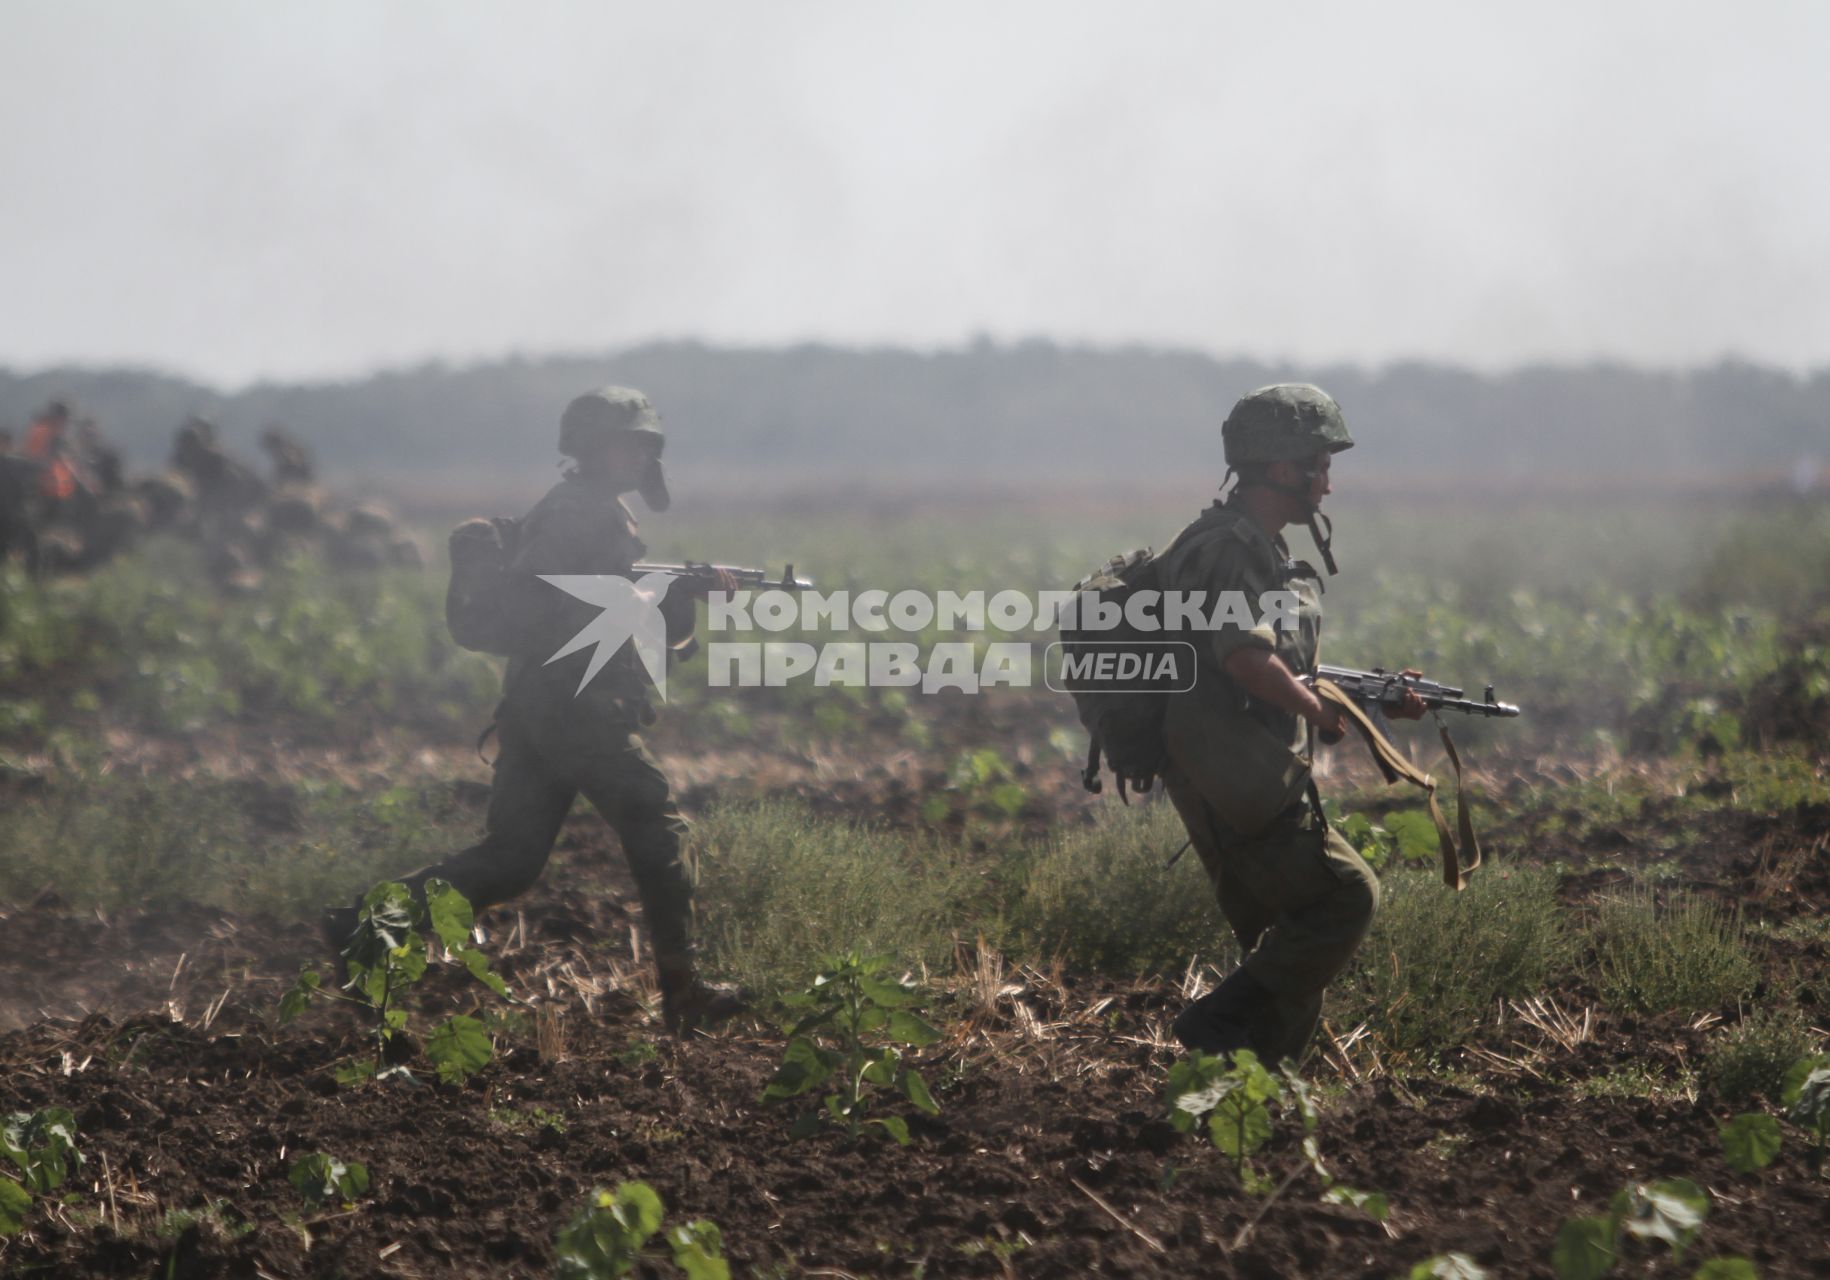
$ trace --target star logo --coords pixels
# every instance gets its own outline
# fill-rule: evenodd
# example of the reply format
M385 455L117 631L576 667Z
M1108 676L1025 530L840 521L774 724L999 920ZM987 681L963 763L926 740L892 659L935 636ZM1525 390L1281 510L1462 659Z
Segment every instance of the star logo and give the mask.
M543 580L602 611L546 661L548 665L588 647L595 647L575 695L581 692L626 643L633 643L637 654L658 695L666 701L667 630L659 606L676 576L669 573L649 573L634 581L615 575L539 575Z

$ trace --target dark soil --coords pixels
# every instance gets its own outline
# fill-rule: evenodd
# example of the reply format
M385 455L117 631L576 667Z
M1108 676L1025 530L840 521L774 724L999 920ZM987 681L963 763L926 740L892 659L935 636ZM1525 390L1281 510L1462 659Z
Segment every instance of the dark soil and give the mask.
M40 1017L0 1038L0 1112L64 1105L76 1114L86 1159L68 1204L35 1204L26 1233L0 1242L0 1275L219 1277L551 1275L554 1234L595 1188L641 1178L663 1195L671 1220L716 1220L736 1275L1394 1277L1435 1252L1463 1251L1502 1277L1543 1276L1559 1222L1598 1210L1627 1182L1690 1177L1711 1191L1714 1211L1684 1267L1636 1245L1618 1274L1688 1276L1702 1257L1744 1254L1768 1277L1830 1275L1830 1177L1812 1172L1803 1136L1791 1129L1779 1161L1760 1175L1734 1174L1721 1159L1718 1124L1736 1111L1711 1097L1590 1097L1572 1084L1611 1078L1627 1066L1695 1064L1705 1036L1681 1021L1604 1023L1595 1039L1517 1070L1471 1050L1444 1055L1447 1071L1415 1078L1344 1079L1323 1064L1322 1152L1341 1182L1391 1197L1388 1224L1325 1202L1307 1173L1271 1203L1240 1191L1229 1164L1209 1145L1167 1124L1161 1090L1173 1054L1161 1032L1180 1000L1168 984L1123 987L1013 970L1001 994L975 996L966 982L934 1011L950 1038L922 1056L942 1114L911 1117L912 1146L830 1132L789 1142L790 1113L757 1102L781 1052L781 1036L757 1023L677 1045L660 1038L646 972L632 960L625 891L596 858L565 857L526 901L488 917L489 949L512 986L536 1002L498 1021L498 1059L463 1087L393 1080L339 1089L330 1070L365 1049L360 1023L342 1007L315 1008L287 1028L273 1024L276 997L317 945L308 926L200 910L78 916L49 901L0 916L0 964L12 1008L87 1006L87 1017ZM374 1185L351 1209L307 1210L286 1179L290 1163L315 1150L366 1164ZM450 965L428 982L421 1018L499 1005ZM1779 881L1724 854L1719 872L1777 896L1821 885L1822 856ZM1259 1162L1274 1177L1296 1167L1295 1137L1281 1133ZM1517 1026L1490 1047L1516 1054Z

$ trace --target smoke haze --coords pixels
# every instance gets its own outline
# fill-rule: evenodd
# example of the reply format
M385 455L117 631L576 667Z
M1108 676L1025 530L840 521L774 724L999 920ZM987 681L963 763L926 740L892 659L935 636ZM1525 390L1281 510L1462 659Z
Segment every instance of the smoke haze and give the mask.
M431 3L256 6L192 3L11 4L1 16L4 202L0 204L0 365L137 362L218 383L341 376L419 361L589 351L672 336L728 344L956 345L972 335L1158 345L1263 361L1376 363L1415 357L1496 370L1549 359L1684 367L1732 354L1801 371L1825 364L1830 318L1830 173L1806 144L1807 121L1830 118L1830 9L1810 4L1546 4L1508 13L1458 4L1243 6L708 4L685 6Z

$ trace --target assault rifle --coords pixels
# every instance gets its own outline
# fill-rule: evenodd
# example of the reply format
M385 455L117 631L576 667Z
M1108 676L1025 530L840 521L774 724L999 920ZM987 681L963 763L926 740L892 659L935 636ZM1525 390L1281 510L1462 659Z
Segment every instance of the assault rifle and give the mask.
M801 591L812 589L814 584L810 579L797 579L792 563L786 565L779 579L771 581L766 569L716 565L699 562L687 561L682 564L639 563L632 566L632 573L637 576L654 573L665 573L682 580L689 591L722 590L721 574L728 574L740 589Z
M1307 685L1318 679L1330 680L1371 714L1401 707L1406 693L1417 693L1428 710L1446 710L1489 717L1515 717L1521 714L1521 707L1495 700L1493 685L1486 686L1482 700L1466 699L1461 688L1445 685L1416 676L1375 668L1369 671L1318 664L1314 674L1301 677Z

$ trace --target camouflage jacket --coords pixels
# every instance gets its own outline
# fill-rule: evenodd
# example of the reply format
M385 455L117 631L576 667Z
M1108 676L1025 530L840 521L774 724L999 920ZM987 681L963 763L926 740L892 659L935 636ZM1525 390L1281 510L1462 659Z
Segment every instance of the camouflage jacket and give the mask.
M631 575L632 566L647 552L632 512L613 489L572 472L563 479L522 519L515 544L510 605L517 611L526 640L520 652L510 658L504 696L536 701L554 711L574 703L577 709L637 723L652 719L648 680L632 643L624 643L601 671L580 689L592 652L591 646L549 663L551 657L600 616L600 609L543 580L541 575ZM670 645L682 644L693 631L693 602L691 597L668 595L661 606Z
M1209 685L1201 702L1215 715L1251 718L1293 751L1306 756L1309 750L1306 722L1291 713L1250 699L1224 670L1226 659L1239 648L1258 647L1274 652L1296 675L1313 671L1318 655L1321 618L1321 581L1314 567L1292 558L1283 537L1267 532L1238 502L1217 503L1181 533L1164 556L1158 578L1164 591L1204 592L1203 613L1211 615L1227 593L1239 593L1253 621L1225 621L1216 629L1193 634L1198 656L1198 682ZM1266 593L1286 590L1295 596L1294 627L1270 625L1262 605Z

